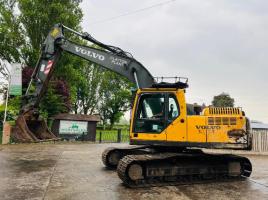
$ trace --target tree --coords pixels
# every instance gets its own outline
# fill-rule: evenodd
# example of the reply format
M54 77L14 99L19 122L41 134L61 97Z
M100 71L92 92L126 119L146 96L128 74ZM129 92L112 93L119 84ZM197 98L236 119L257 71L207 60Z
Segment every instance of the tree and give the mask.
M130 109L131 103L131 99L132 95L131 94L130 89L134 85L131 83L125 78L113 72L109 71L107 71L104 75L102 84L100 93L101 92L102 96L99 102L99 109L98 109L101 115L101 118L105 126L105 124L107 124L108 119L110 123L110 129L112 129L115 123L119 122L120 118L125 114L123 113Z
M7 116L6 120L8 121L13 120L15 120L17 116L19 113L19 108L21 105L21 97L17 96L16 97L10 98L9 101L7 109ZM1 120L4 119L5 104L1 104L3 105L0 105L0 118Z
M212 103L213 106L218 107L234 107L234 99L230 97L230 95L226 93L224 93L224 92L216 96L214 96Z
M103 77L105 73L103 69L97 65L95 64L88 63L87 65L82 68L81 67L82 73L77 93L77 97L75 105L75 113L92 114L96 111L98 102L102 95L102 91L103 91L101 88L103 80Z
M67 112L68 110L64 101L64 97L63 99L62 96L58 95L55 95L55 86L53 85L58 83L53 82L55 83L53 84L50 84L46 94L43 99L42 103L40 106L40 111L43 117L48 118L49 118L59 113L63 112Z
M9 72L7 70L6 65L5 63L0 61L0 102L3 98L3 100L6 100L8 88L8 86ZM0 107L2 106L3 109L1 110L0 108L0 116L1 114L0 120L2 120L4 115L3 113L4 113L5 104L3 104L3 107L1 104Z
M24 30L24 37L27 38L26 42L22 48L22 55L21 55L27 66L34 67L39 57L41 47L50 29L57 23L61 23L66 25L71 28L78 30L81 30L80 23L83 16L81 8L79 6L81 0L18 0L18 7L20 11L19 21L22 25ZM51 116L58 113L69 111L76 92L77 80L80 78L79 69L83 63L80 59L74 57L68 54L64 54L58 63L51 81L50 81L46 95L41 104L41 109L44 116ZM25 81L24 86L28 84L30 78L24 78ZM56 105L55 101L59 101L59 108L54 109ZM23 74L29 77L30 69Z
M71 111L69 110L73 105L75 113L91 114L100 113L104 122L110 121L111 127L130 106L130 93L129 89L131 84L125 79L109 71L109 72L94 64L72 55L63 52L61 58L57 64L54 74L49 84L47 92L41 102L41 114L45 117L49 117L58 113ZM23 91L25 92L30 80L33 69L38 59L42 45L50 29L57 23L61 23L73 29L80 31L82 30L80 25L83 15L81 8L79 6L82 0L0 0L0 39L4 40L5 44L0 43L0 58L10 61L23 61L27 67L23 68ZM65 34L69 39L81 44L87 44L66 31ZM14 8L15 2L19 10L18 15L14 15ZM8 48L4 48L7 44Z
M16 0L0 0L0 59L0 73L2 77L6 81L0 83L0 93L5 100L7 96L7 89L8 85L7 85L9 73L5 69L6 62L12 63L21 61L21 48L25 42L23 35L23 30L21 25L18 20L18 16L14 15L14 9ZM7 120L14 120L14 119L18 113L20 105L20 97L14 97L9 99L8 109L7 116ZM0 107L0 117L1 121L4 118L5 104L1 104Z
M18 17L14 15L14 12L15 0L0 0L0 54L0 60L5 60L11 63L20 61L21 55L20 49L25 42L25 41L22 34L23 30L21 25L18 20Z
M41 47L49 31L55 23L60 23L64 24L69 27L77 30L81 29L80 24L83 16L81 8L79 6L81 0L25 0L18 0L18 6L21 13L19 18L25 30L25 37L28 38L28 43L24 46L23 51L23 57L25 61L28 66L34 66L38 59L40 52Z

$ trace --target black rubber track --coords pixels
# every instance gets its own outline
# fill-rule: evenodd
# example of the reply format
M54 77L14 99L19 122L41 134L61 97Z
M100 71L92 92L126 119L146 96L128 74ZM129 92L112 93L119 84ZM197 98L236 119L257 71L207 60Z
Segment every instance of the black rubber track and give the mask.
M119 162L117 169L118 176L122 180L124 185L135 188L136 187L143 187L162 186L169 185L190 184L197 183L212 182L236 180L242 180L250 176L252 169L251 163L247 158L233 155L226 155L204 154L195 154L187 153L189 154L181 153L162 153L160 154L155 154L133 155L128 155L122 158ZM146 167L155 164L162 163L167 163L173 160L177 160L183 158L188 159L192 157L197 163L197 170L198 168L198 162L202 160L208 160L209 164L212 159L214 164L218 162L222 163L234 161L240 163L241 169L241 174L238 176L230 176L227 173L223 174L212 174L215 176L207 178L202 175L196 174L190 174L181 176L167 177L163 176L154 178L146 177ZM132 181L128 175L128 168L133 164L138 164L143 166L144 175L144 179Z
M129 147L124 147L120 148L110 147L104 150L104 152L102 154L102 161L106 168L109 169L116 169L117 167L117 165L114 165L109 162L109 156L113 153L115 152L119 154L120 159L127 155L140 154L144 154L147 153L143 151L148 147L146 146L127 146Z

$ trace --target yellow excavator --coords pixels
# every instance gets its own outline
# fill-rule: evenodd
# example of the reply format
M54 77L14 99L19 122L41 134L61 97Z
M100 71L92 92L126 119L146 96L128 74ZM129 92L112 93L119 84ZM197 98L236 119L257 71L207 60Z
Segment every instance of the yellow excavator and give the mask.
M118 176L126 186L133 187L155 186L178 183L188 181L193 182L203 180L228 179L249 177L252 171L252 165L247 158L234 155L212 154L204 153L200 148L217 149L250 150L252 142L249 122L241 108L230 108L208 107L201 109L197 106L193 109L186 103L185 94L189 79L180 77L153 77L148 70L129 53L117 47L101 43L87 33L80 33L61 24L56 24L49 33L43 45L41 55L36 66L29 86L24 98L24 104L17 119L12 133L13 139L22 142L28 142L57 139L55 135L49 130L45 122L39 115L38 109L40 101L45 94L49 80L63 51L70 53L97 64L107 69L117 73L127 78L137 86L134 96L131 112L130 135L130 146L122 148L107 148L102 155L102 160L105 166L110 169L117 169ZM69 39L63 34L67 31L101 48L81 45Z

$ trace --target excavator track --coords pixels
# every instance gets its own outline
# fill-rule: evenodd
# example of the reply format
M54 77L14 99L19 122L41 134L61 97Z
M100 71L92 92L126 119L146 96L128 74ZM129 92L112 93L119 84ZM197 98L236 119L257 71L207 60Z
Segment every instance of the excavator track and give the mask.
M106 148L102 154L102 161L106 168L111 169L116 169L119 161L121 159L125 156L130 155L135 155L152 154L169 151L167 152L193 152L198 153L196 152L202 153L202 150L198 149L175 148L162 147L144 146L128 146L120 148L116 147L112 147Z
M110 147L104 150L104 151L102 154L102 161L106 168L111 169L116 169L118 164L119 160L123 158L124 156L129 155L135 154L136 155L143 154L146 152L148 153L148 151L146 151L146 146L129 146L124 148L125 147L120 148L116 147Z
M124 185L134 188L139 187L149 187L158 186L175 185L193 183L236 180L240 180L250 176L252 169L251 163L247 158L233 155L223 155L199 153L158 153L156 154L130 155L125 156L119 161L117 169L118 176L122 180Z

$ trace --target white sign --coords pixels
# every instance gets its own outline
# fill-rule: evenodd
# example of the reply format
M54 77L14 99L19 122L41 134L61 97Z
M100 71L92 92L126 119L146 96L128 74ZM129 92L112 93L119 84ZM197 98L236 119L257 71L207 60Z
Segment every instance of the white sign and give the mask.
M21 64L17 63L13 63L15 64L12 64L11 76L10 89L9 94L12 95L19 96L17 95L22 95L22 71Z
M82 121L74 121L60 120L60 123L59 134L80 134L85 133L86 135L87 131L87 124L89 123Z

